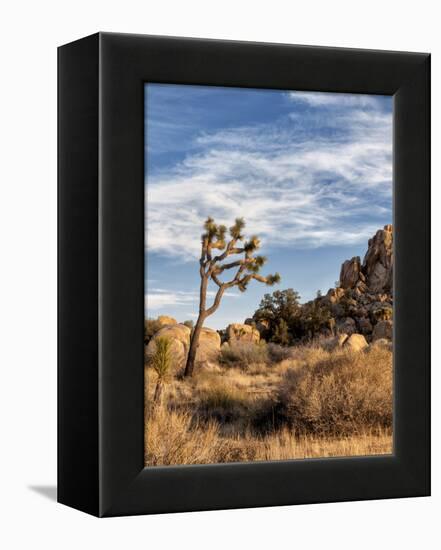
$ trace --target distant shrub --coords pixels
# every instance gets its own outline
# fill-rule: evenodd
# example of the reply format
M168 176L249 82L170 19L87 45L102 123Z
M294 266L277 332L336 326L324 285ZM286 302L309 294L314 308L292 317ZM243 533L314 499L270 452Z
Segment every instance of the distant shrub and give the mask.
M248 403L246 394L236 388L220 383L201 392L198 403L198 414L206 419L214 419L222 423L234 421L245 415Z
M292 354L292 349L278 344L272 343L268 343L267 348L268 356L270 361L274 363L278 363L284 360L291 358Z
M237 342L221 348L220 360L219 360L221 364L238 367L244 369L246 369L254 364L268 363L269 358L267 346L265 342L254 343L246 342Z
M194 322L191 320L185 320L183 324L189 328L191 330L193 330L194 326Z
M326 358L313 365L305 365L300 368L288 371L279 393L277 412L278 420L285 420L296 432L336 435L360 433L372 427L380 427L390 428L392 424L392 356L389 350L379 347L375 347L366 352L352 353L341 351L329 354Z
M275 327L273 336L271 338L271 342L282 345L287 346L292 342L292 338L289 332L289 328L287 323L284 319L280 319L277 323Z

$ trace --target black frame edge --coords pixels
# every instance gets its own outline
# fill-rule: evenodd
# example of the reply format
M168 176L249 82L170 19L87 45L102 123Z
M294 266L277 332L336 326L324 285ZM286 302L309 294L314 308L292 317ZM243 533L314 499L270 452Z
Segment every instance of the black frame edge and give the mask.
M395 263L401 268L396 275L398 282L395 294L395 342L402 341L402 346L394 346L394 362L400 364L400 369L395 368L396 387L400 392L400 401L395 407L394 414L400 422L394 424L396 451L401 455L404 473L415 481L419 496L431 496L431 370L431 240L430 236L431 220L431 155L431 61L430 54L424 54L421 61L413 72L410 78L405 79L395 95L394 146L394 184L400 186L395 198L395 221L400 229L395 235Z
M58 48L58 384L58 480L57 501L93 515L98 515L99 492L98 431L98 166L99 144L98 128L99 114L99 35L95 34Z
M102 75L103 240L102 257L104 273L112 271L103 281L103 363L101 425L103 446L102 465L102 515L109 516L251 507L306 503L425 496L430 493L429 372L429 295L417 290L428 283L429 250L427 246L430 173L427 152L430 145L428 96L430 84L427 54L422 54L273 45L206 40L103 34L101 51ZM403 297L395 327L399 338L400 359L395 364L397 394L395 452L392 456L343 458L284 462L143 468L143 400L140 389L144 381L141 367L143 299L143 262L140 258L144 240L140 201L143 178L143 97L140 84L151 81L178 83L381 94L394 95L401 130L395 133L395 176L398 193L395 200L396 220L405 230L397 246L399 254L396 282Z

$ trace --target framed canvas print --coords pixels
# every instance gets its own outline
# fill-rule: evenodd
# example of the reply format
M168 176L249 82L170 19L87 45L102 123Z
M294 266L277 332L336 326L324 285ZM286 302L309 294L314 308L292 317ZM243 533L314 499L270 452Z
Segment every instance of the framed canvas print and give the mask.
M59 48L59 226L58 501L98 516L109 516L430 495L430 55L422 54L99 33Z

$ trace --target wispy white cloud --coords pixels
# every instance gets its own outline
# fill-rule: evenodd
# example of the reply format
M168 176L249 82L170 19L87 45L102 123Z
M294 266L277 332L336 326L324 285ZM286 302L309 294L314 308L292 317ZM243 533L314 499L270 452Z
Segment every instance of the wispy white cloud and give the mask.
M164 307L187 305L194 302L196 298L196 294L192 292L174 291L159 289L153 289L145 295L145 308L149 310L158 310Z
M149 311L155 311L167 308L192 305L193 306L197 304L199 300L199 293L197 290L191 291L181 291L159 288L151 288L145 295L145 309ZM233 292L225 292L224 298L238 297L238 294ZM214 297L217 292L210 290L207 293L207 297L210 298Z
M326 107L330 106L340 108L352 107L363 108L378 108L378 100L374 95L360 94L328 93L330 92L307 92L293 91L288 94L292 101L305 103L314 107Z
M245 216L248 233L258 233L265 249L273 246L310 247L363 243L378 227L377 219L390 210L392 189L392 116L380 109L376 98L371 96L293 92L289 94L289 100L306 103L316 108L301 112L293 110L284 121L202 133L196 139L197 149L192 148L186 158L174 166L149 178L146 190L146 242L150 251L176 257L181 261L193 260L199 255L201 224L208 215L213 216L219 223L231 224L235 217ZM326 128L324 132L314 132L315 127Z

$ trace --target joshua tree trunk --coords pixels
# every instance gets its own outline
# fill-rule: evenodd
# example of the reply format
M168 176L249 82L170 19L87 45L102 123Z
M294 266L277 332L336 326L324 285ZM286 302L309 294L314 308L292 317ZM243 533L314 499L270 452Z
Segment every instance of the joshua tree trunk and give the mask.
M196 356L197 349L199 341L200 334L203 326L204 318L203 316L199 315L197 322L194 328L191 337L189 350L184 376L192 376L194 368Z
M281 279L278 274L263 277L257 273L266 260L264 256L252 256L260 245L259 239L254 236L241 247L237 247L237 242L244 239L241 233L245 223L240 217L230 229L231 240L226 244L225 235L227 230L225 226L215 224L213 218L208 218L204 226L206 231L202 236L202 249L199 263L201 280L199 306L199 315L190 339L190 346L184 374L187 378L193 375L198 344L205 319L214 313L218 308L225 290L232 287L237 286L240 291L244 292L252 279L270 285L277 283ZM208 309L206 305L207 289L210 279L218 288L213 304ZM223 282L218 278L225 270L237 268L235 276L228 282ZM243 258L229 263L222 263L229 255L245 254ZM213 257L212 253L214 249L220 250L219 255Z
M200 296L200 309L198 318L195 326L191 334L189 351L185 369L184 376L192 376L194 369L197 350L201 333L205 319L212 314L218 309L223 294L225 289L223 285L220 286L215 298L213 305L209 308L205 310L206 302L206 297L208 282L208 277L203 276L201 281Z

